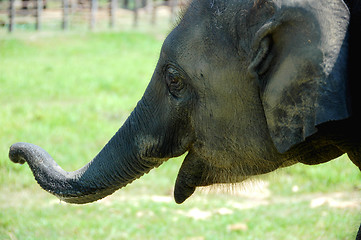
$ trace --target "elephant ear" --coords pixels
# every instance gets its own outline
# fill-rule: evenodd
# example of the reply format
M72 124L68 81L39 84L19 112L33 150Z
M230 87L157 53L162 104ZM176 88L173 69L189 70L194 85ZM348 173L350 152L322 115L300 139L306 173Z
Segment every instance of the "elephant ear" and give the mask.
M350 117L347 83L347 30L349 19L349 12L342 0L313 1L309 0L299 1L290 0L280 4L272 5L272 16L260 27L255 35L252 47L252 59L248 69L251 76L256 77L260 85L260 94L270 134L275 145L279 152L286 152L292 146L305 140L305 138L317 132L317 126L325 122L344 119ZM265 0L263 5L269 8L269 4Z

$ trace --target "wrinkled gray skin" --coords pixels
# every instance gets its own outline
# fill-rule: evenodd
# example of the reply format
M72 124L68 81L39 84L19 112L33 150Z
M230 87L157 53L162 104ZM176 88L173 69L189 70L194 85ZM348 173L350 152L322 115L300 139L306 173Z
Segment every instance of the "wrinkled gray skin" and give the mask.
M182 203L192 194L197 186L205 186L218 183L233 183L300 162L306 164L317 164L326 162L346 153L357 166L361 168L361 152L359 102L355 94L357 77L351 73L356 70L351 49L359 51L356 34L351 33L350 16L351 1L346 4L340 0L258 0L205 0L192 2L177 26L166 39L161 50L159 61L144 95L128 119L109 142L89 164L74 172L67 172L61 169L44 150L32 144L18 143L11 147L9 155L13 162L28 163L37 181L45 190L70 203L88 203L104 197L133 181L168 159L188 152L179 172L175 185L174 195L177 203Z

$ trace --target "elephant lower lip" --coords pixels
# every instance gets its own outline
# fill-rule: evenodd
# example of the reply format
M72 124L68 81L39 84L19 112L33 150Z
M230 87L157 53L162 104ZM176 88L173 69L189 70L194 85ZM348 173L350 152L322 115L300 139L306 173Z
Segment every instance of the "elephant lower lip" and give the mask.
M174 198L176 203L179 204L183 203L183 202L191 196L194 192L196 188L197 187L192 187L187 185L183 185L178 183L178 184L176 183L174 191Z
M183 162L178 174L174 190L174 196L175 200L178 204L182 203L193 194L197 186L201 185L202 180L206 167L204 162L194 151L190 151L187 155Z

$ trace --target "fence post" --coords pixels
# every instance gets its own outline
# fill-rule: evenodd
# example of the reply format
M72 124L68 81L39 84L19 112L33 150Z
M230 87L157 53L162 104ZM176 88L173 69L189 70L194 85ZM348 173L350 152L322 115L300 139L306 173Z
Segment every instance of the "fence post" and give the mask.
M9 22L8 31L11 32L14 30L14 26L15 12L15 5L14 7L15 0L9 0L10 5L9 8Z
M138 17L139 19L138 9L140 5L140 0L134 0L134 21L133 26L136 27L138 26Z
M36 30L40 30L42 26L41 23L41 18L43 6L43 0L37 0L36 3Z
M76 10L78 6L77 1L79 0L70 0L70 9L71 9L70 13L73 14L74 14L74 13Z
M98 8L97 3L98 3L97 0L91 0L90 4L91 9L90 18L90 29L93 30L94 30L96 21L96 17L97 9Z
M155 24L156 20L156 2L155 4L154 0L149 0L148 4L149 10L149 11L151 15L150 23L153 25Z
M62 22L62 28L63 30L67 30L68 29L69 15L69 0L62 0L63 15Z
M169 0L171 14L170 15L170 22L173 23L175 19L175 9L178 4L178 1L176 0Z
M109 0L109 26L110 28L114 28L115 24L116 16L117 5L117 1L115 0Z

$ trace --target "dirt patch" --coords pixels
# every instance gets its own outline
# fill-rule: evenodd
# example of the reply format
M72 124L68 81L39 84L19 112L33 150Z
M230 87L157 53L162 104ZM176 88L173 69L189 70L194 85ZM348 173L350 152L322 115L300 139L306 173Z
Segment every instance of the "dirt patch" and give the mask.
M267 184L264 184L265 189L259 189L253 192L249 190L245 190L237 192L237 196L234 195L225 201L224 207L218 208L209 213L205 213L198 209L193 209L194 211L181 214L197 219L207 218L209 215L218 214L223 215L232 214L234 210L240 210L251 209L274 204L295 204L308 201L310 209L325 206L331 208L346 209L361 210L361 192L357 191L349 192L316 193L306 194L297 194L290 196L279 196L271 194L267 189ZM0 195L0 208L9 208L22 206L25 204L30 205L37 205L42 202L46 201L49 205L58 204L66 204L55 197L34 187L34 188L12 191L8 188L1 188L2 192L7 194ZM120 191L97 202L95 203L110 206L120 202L127 202L130 204L134 204L142 202L152 202L162 204L174 204L173 196L169 195L159 196L161 195L129 195L125 196ZM199 204L200 206L210 198L214 199L218 197L226 197L231 196L227 193L220 193L220 189L209 189L196 194L189 199L195 205ZM217 196L214 196L215 191ZM213 196L206 196L210 194Z

